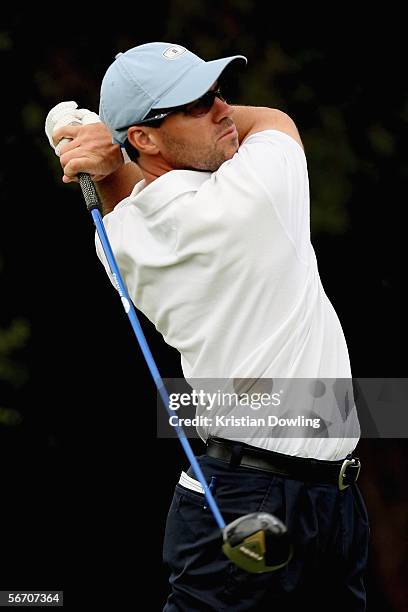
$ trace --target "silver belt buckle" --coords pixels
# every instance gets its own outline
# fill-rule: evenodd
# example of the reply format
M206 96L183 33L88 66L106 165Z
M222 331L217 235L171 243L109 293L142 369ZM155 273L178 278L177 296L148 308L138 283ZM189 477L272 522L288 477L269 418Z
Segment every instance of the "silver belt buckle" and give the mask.
M351 485L344 483L344 475L346 471L346 470L349 465L358 464L358 470L357 475L354 482L356 482L359 476L361 465L359 459L354 458L352 459L345 459L342 464L339 475L338 482L338 486L340 490L342 490L346 489L346 488Z

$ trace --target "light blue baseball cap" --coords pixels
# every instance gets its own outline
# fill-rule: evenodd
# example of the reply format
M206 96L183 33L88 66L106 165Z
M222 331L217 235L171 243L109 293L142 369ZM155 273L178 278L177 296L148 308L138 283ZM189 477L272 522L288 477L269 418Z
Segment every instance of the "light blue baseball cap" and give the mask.
M119 53L106 72L101 85L99 116L112 133L113 142L123 145L127 137L127 128L144 119L151 110L176 107L194 101L206 92L229 64L235 60L247 61L246 57L238 55L206 62L202 59L181 45L162 42L154 42L135 47L123 53Z

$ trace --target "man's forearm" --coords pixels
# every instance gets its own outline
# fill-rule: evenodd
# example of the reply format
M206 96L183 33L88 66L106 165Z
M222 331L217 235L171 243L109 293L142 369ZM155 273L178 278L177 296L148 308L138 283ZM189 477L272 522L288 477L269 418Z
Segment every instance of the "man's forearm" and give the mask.
M123 164L118 170L117 170L102 180L95 183L96 189L101 202L102 212L103 216L111 212L118 202L127 197L131 192L136 183L143 179L143 175L137 164L133 163Z
M267 128L263 127L266 125L271 128L275 125L278 115L281 111L266 107L242 106L233 106L234 111L232 118L235 123L238 133L239 143L240 145L250 131L259 131Z
M239 145L250 134L257 133L266 130L277 130L285 133L292 137L303 148L303 144L297 127L291 117L281 110L265 107L234 106L234 113L232 116L238 131Z

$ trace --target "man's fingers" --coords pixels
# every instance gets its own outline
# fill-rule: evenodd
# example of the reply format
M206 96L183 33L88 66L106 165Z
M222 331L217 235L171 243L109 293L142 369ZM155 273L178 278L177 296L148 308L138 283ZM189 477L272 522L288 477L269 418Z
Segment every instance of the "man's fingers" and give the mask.
M64 174L61 180L65 183L69 183L74 182L78 183L80 181L79 180L78 176L75 176L71 177ZM93 182L97 182L104 179L104 175L96 174L90 174L90 177Z
M63 137L55 147L55 152L58 157L61 157L61 154L76 147L78 145L70 145L73 141L70 139L64 138Z
M103 123L99 122L94 124L72 126L66 126L56 129L53 134L54 143L58 140L62 144L55 146L56 152L60 158L60 162L64 172L63 182L71 182L81 172L89 174L94 181L100 181L123 165L123 158L119 146L112 144L111 136L109 131Z
M79 182L79 181L78 177L67 177L64 173L62 180L65 183L75 182Z
M100 163L98 159L86 156L82 157L73 158L70 162L69 160L64 167L64 176L68 179L73 179L77 177L78 173L84 173L89 174L92 180L97 181L102 179L106 176L101 173ZM67 180L63 182L71 182Z
M64 175L69 178L74 178L80 172L90 173L94 170L92 162L89 158L85 157L75 158L68 162L64 167Z
M72 141L61 147L60 158L60 162L63 169L65 169L65 166L72 160L76 158L82 160L87 159L87 155L82 155L82 157L77 157L84 151L78 151L79 148L78 145L72 145Z
M78 134L82 126L80 125L68 125L58 128L54 131L52 136L55 147L63 138L74 139Z

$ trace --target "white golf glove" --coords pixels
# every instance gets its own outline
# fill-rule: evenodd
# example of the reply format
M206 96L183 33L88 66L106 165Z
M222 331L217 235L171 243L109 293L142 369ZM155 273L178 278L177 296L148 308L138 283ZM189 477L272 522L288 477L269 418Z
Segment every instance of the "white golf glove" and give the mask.
M55 130L66 125L79 124L83 125L101 122L99 116L95 113L87 109L79 109L77 103L73 101L68 101L66 102L61 102L51 109L47 116L45 123L45 132L51 146L59 157L60 153L60 149L67 140L68 139L63 139L55 146L52 138Z
M50 110L46 118L45 125L45 132L51 146L55 151L56 155L60 157L60 148L69 140L64 138L55 146L52 138L54 131L66 125L80 124L84 125L102 122L97 114L87 109L79 109L77 103L73 101L66 101L58 104ZM121 148L122 155L126 164L131 161L124 148Z

